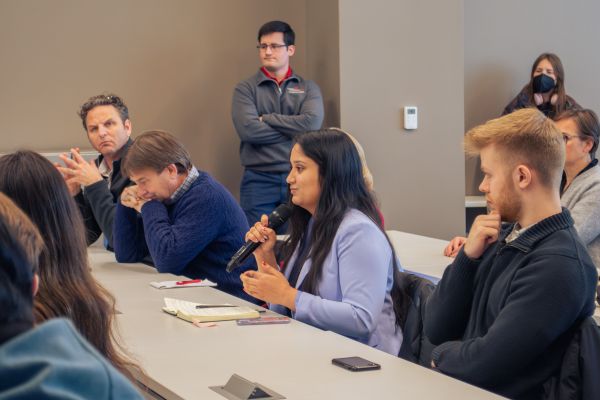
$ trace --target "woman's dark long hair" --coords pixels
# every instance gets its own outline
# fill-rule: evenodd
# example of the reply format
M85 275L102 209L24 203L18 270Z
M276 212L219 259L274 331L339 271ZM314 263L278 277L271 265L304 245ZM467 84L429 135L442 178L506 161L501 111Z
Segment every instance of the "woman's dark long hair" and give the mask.
M558 115L566 109L567 105L567 98L564 81L565 81L564 70L561 60L555 53L543 53L537 57L533 64L531 69L530 80L526 87L527 93L531 104L535 104L534 100L533 79L533 75L539 63L543 60L547 60L552 65L555 77L556 77L556 85L551 94L557 94L557 100L553 107L553 115Z
M29 217L38 228L45 242L45 246L40 255L38 268L39 278L39 290L34 300L34 315L37 322L59 317L69 318L84 337L121 372L134 382L133 376L127 367L140 370L138 366L124 355L124 351L117 342L112 327L115 310L115 301L112 295L92 277L88 262L85 229L79 210L58 170L44 157L32 151L21 151L0 157L0 190L12 199Z
M22 232L29 229L38 236L34 239L41 247L41 239L32 224L7 197L0 193L0 308L0 345L20 333L32 327L34 322L33 311L33 293L34 271L30 263L30 258L26 249L26 244L20 242L24 234L28 236L29 232ZM5 213L7 211L15 211L22 214L15 218ZM26 226L21 230L21 223Z
M334 238L345 215L351 209L357 209L370 218L379 228L387 239L391 249L394 269L394 284L391 292L397 324L403 327L408 305L404 292L400 288L400 276L395 251L382 227L382 222L372 193L367 189L363 176L361 161L355 146L350 138L343 132L332 128L299 135L295 143L301 147L304 154L318 164L321 192L317 207L313 217L314 221L310 241L312 245L309 256L312 260L312 266L302 284L302 290L312 294L317 294L317 288L322 275L323 264L331 249ZM291 204L293 209L289 224L289 236L284 247L284 265L287 266L295 249L302 239L311 216L304 208Z

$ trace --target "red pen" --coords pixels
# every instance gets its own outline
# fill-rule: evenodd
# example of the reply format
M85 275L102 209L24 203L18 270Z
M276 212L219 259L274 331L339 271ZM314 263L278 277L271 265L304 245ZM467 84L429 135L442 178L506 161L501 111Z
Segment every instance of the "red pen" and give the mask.
M195 283L198 283L202 281L201 279L193 279L195 280L180 281L176 282L176 285L183 285Z

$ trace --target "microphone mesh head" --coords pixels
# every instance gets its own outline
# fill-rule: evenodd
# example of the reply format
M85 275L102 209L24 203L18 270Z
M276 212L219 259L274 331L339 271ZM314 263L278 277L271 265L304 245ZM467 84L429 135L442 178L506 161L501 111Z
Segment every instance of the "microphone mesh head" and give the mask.
M292 207L287 204L281 204L273 211L269 217L269 225L272 229L276 229L282 225L287 221L291 215L292 211Z

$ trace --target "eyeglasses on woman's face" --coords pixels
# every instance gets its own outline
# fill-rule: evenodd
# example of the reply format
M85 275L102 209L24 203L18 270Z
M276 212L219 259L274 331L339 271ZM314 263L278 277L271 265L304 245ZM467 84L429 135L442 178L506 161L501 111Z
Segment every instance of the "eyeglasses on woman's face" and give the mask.
M582 138L581 136L577 135L570 135L566 133L563 132L562 135L564 142L567 143L572 140L576 138L581 140Z

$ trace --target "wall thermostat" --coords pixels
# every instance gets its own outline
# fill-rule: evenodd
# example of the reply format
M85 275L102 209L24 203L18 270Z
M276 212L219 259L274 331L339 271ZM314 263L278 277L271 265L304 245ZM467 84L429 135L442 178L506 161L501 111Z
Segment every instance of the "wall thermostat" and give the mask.
M417 107L413 106L408 106L404 107L404 129L409 130L413 130L417 129L418 125L418 112Z

